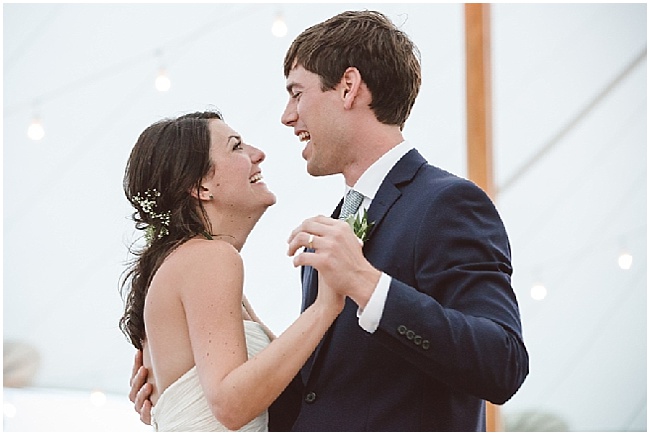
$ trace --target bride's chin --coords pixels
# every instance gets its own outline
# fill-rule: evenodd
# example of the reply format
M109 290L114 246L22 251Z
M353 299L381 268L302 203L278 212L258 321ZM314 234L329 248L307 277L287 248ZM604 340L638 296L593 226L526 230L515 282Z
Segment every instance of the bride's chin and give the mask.
M258 219L265 213L268 208L272 206L276 203L276 199L274 195L265 201L260 208L260 213Z
M265 207L269 207L273 205L277 202L277 198L275 194L274 194L270 191L267 190L265 197L263 201Z

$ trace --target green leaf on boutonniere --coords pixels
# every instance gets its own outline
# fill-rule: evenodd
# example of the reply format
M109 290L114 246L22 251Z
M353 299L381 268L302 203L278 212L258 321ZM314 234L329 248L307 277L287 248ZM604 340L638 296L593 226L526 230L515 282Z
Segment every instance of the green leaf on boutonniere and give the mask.
M368 217L366 208L365 210L364 208L363 213L359 213L356 217L354 215L350 215L345 221L349 224L352 229L354 233L361 242L365 242L368 238L368 234L370 230L374 224L374 222L368 222Z

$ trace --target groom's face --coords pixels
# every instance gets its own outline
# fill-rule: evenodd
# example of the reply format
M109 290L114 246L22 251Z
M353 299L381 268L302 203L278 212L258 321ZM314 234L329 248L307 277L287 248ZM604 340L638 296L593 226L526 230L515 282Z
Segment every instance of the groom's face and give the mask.
M305 146L302 152L302 156L307 162L307 170L310 175L317 176L341 173L346 153L344 128L342 128L343 104L338 88L325 91L321 90L321 81L318 75L307 70L297 64L290 72L286 81L286 88L289 95L289 99L281 120L283 124L294 129L294 133Z

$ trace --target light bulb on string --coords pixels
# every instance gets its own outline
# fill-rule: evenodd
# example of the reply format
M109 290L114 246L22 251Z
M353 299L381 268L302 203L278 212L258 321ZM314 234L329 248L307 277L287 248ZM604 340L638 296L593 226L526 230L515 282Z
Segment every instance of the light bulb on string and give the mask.
M623 270L628 270L631 268L633 261L633 256L627 248L628 246L627 241L627 237L623 235L619 237L619 250L618 263L619 267Z
M162 49L157 49L154 54L157 59L158 65L159 65L158 74L155 80L155 88L160 92L166 92L170 89L171 85L171 81L167 74L163 57L163 53Z
M99 408L105 405L107 400L106 396L102 391L98 390L93 390L90 394L89 398L92 405L98 408Z
M164 68L160 68L157 76L155 81L155 85L156 89L160 92L166 92L170 89L171 85L171 82Z
M548 292L546 288L542 283L538 282L531 287L530 293L533 300L541 301L545 299L547 295Z
M4 401L3 406L3 413L4 417L10 418L14 418L15 417L17 413L17 409L15 405L6 401Z
M45 131L40 119L38 116L34 116L27 130L27 134L28 138L34 141L38 141L42 139L45 135Z
M633 256L627 251L622 251L618 258L618 264L620 268L624 270L628 270L631 268L633 261Z
M279 38L284 37L287 33L288 29L286 24L281 13L278 13L275 18L271 27L271 31L274 36Z

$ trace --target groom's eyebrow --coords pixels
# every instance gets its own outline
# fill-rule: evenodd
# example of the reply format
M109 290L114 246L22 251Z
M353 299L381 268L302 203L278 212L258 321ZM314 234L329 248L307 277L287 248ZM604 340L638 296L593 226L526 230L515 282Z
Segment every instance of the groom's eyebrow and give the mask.
M292 94L295 87L299 87L298 83L292 82L288 84L287 83L286 89L289 94Z

